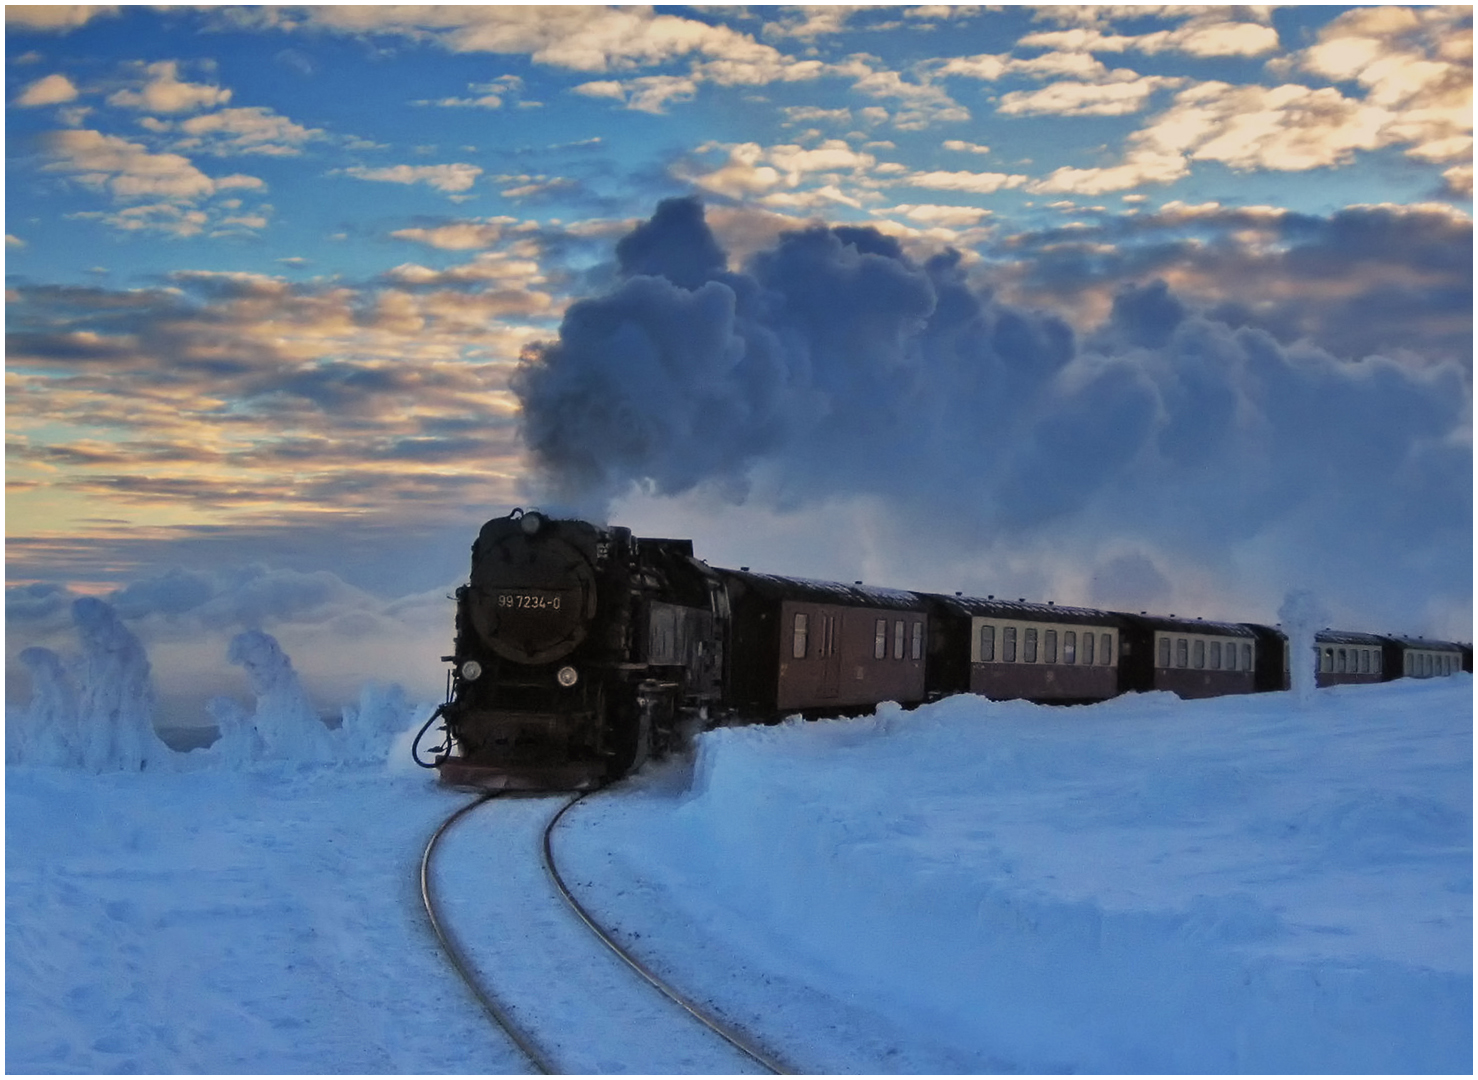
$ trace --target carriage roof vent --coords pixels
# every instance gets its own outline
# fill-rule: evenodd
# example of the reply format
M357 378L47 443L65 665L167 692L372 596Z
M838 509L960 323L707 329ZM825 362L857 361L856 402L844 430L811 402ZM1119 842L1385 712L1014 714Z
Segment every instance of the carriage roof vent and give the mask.
M994 594L989 594L987 598L990 600L994 600L995 599Z
M1047 602L1049 606L1055 606L1055 601L1050 600Z
M1018 603L1025 603L1027 599L1023 598L1018 598Z
M751 568L748 566L741 566L741 572L748 572Z
M956 591L955 594L957 597L962 596L962 592L960 591Z
M856 580L855 582L854 580L854 585L860 586L863 584L862 580Z

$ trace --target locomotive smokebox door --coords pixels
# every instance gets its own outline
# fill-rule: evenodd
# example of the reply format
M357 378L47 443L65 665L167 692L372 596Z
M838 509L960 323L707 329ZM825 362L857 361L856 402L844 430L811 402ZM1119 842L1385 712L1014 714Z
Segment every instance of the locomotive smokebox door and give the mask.
M499 519L486 524L475 545L469 611L478 636L498 655L518 664L541 664L560 658L580 644L597 609L596 582L593 567L577 545L561 535L564 523L547 522L531 535L517 520Z

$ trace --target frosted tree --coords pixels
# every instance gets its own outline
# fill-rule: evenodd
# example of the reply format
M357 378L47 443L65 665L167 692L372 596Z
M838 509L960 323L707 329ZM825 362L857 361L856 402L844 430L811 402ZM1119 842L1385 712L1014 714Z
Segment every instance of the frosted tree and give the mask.
M415 722L418 708L408 701L404 689L398 684L383 685L371 683L362 687L358 705L345 705L342 710L343 724L341 728L344 744L344 759L348 762L363 764L379 764L385 761L396 738Z
M155 698L150 665L142 642L120 619L109 603L86 596L73 602L72 615L82 648L77 728L82 766L93 771L138 771L169 762L173 752L156 736L152 720Z
M220 696L209 700L206 708L221 734L208 753L228 769L238 769L265 756L265 746L250 716L240 703L228 697Z
M321 762L333 758L333 738L312 705L291 662L274 637L259 630L249 630L234 637L228 648L227 659L244 669L258 702L251 723L260 739L262 756L272 759L302 762Z
M32 686L32 699L28 708L17 713L17 723L7 729L6 762L56 766L76 765L80 758L78 739L78 691L58 655L48 648L31 647L22 651L18 658L30 675Z
M1307 590L1295 590L1288 593L1278 611L1281 626L1288 639L1291 690L1299 701L1305 703L1310 701L1316 688L1316 647L1315 636L1319 630L1327 626L1329 615L1315 595Z

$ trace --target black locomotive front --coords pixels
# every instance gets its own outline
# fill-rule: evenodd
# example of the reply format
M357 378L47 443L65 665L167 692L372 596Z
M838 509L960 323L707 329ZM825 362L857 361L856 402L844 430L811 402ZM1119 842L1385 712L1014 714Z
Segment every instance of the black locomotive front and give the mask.
M454 752L436 760L444 780L486 787L581 789L621 775L672 740L680 721L720 698L720 645L715 621L716 581L684 542L638 539L629 530L517 511L485 523L473 547L470 580L457 591L457 618L451 692L442 712Z

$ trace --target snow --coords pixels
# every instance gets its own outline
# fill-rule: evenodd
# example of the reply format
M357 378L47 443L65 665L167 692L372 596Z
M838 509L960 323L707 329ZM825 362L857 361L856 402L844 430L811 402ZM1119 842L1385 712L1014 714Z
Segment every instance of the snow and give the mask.
M1162 694L1133 695L1091 707L1055 708L961 697L908 711L888 704L873 717L710 731L690 758L656 764L567 814L554 844L579 896L687 994L713 1003L787 1061L811 1072L1472 1072L1472 680L1458 677L1187 702ZM419 907L416 876L421 846L443 817L467 801L409 763L408 740L430 711L393 686L368 686L333 731L301 707L291 662L267 635L237 638L230 655L250 677L256 705L216 699L224 735L212 748L180 754L137 737L149 703L148 662L101 612L91 612L82 661L32 654L33 706L6 717L6 1070L13 1072L521 1072L529 1067L489 1024L440 958ZM587 976L573 944L555 970L538 969L557 903L534 871L478 852L562 803L489 803L455 831L457 855L438 878L464 938L493 951L487 971L557 988ZM557 1020L597 1032L621 1026L607 999L561 994ZM636 1072L649 1063L610 1048L575 1065Z

